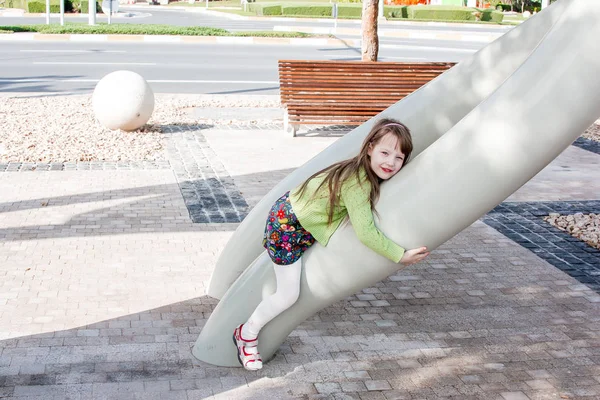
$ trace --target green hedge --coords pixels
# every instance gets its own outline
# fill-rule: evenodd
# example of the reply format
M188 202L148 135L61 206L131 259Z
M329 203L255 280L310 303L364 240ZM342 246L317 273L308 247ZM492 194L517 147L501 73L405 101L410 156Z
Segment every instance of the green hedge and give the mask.
M408 18L408 6L384 6L384 13L387 18Z
M27 11L30 13L46 13L46 3L39 1L31 1L27 3ZM50 13L60 13L60 2L56 0L50 0ZM65 0L64 9L65 12L71 12L73 7L71 2L69 0Z
M282 15L287 16L313 16L332 17L332 6L282 6Z
M89 0L65 0L65 13L88 13L89 9ZM46 5L45 1L35 0L29 0L25 9L30 13L46 13ZM51 0L50 5L50 13L60 13L60 4L59 0ZM101 7L101 0L96 0L96 12L102 12ZM10 0L13 1L28 1L26 0Z
M474 9L456 6L429 6L425 7L421 6L408 6L408 19L424 19L431 20L440 19L461 21L474 20L476 19L472 14Z
M273 4L265 5L267 4L250 3L248 6L249 11L254 12L260 16L271 16L282 15L282 9L281 5L277 4Z
M362 5L357 6L345 5L341 5L343 6L338 6L338 16L341 17L355 17L360 18L362 15ZM379 0L382 1L384 0Z
M482 15L481 20L484 21L489 21L493 22L498 23L502 22L504 15L503 13L495 11L492 9L485 9L482 11Z
M476 19L473 13L480 10L481 14L481 21L491 21L497 23L502 22L503 18L503 14L492 9L488 9L478 10L473 8L460 7L456 6L384 6L384 13L387 18L395 18L425 20L464 21L475 21ZM319 17L332 17L332 6L328 5L324 6L310 5L285 5L274 3L249 3L249 11L262 16L296 16ZM358 4L350 4L338 5L338 16L343 17L360 18L362 14L362 5ZM76 2L81 0L72 0Z

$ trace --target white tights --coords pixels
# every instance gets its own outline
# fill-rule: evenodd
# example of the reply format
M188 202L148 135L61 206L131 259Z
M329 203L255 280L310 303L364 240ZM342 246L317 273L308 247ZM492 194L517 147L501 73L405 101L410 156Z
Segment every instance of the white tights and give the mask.
M276 277L276 292L270 296L262 300L248 320L243 326L241 336L248 339L256 338L263 327L270 321L278 315L290 307L297 301L300 291L301 265L301 258L294 263L289 265L280 265L274 264L274 268Z

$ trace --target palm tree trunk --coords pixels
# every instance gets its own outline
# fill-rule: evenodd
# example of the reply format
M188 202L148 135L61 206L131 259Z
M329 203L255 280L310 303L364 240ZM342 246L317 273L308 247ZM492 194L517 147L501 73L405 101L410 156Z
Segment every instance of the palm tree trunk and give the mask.
M377 32L378 28L378 0L363 0L362 21L362 61L377 61L378 53L378 36Z

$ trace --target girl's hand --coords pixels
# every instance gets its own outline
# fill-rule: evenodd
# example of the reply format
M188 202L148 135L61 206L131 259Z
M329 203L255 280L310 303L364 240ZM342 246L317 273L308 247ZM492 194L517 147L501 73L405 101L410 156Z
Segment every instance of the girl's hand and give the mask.
M419 248L405 251L404 255L400 261L400 263L406 266L414 264L420 262L427 257L430 253L428 252L426 247Z

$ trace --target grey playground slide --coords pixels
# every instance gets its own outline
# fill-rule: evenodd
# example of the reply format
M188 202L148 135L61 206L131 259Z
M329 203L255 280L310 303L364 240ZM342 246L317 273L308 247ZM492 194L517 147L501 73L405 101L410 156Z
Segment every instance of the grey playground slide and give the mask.
M434 249L471 224L523 185L569 146L600 115L600 23L600 5L592 0L560 0L523 26L534 26L535 19L551 18L550 27L545 28L543 38L505 80L497 85L465 116L452 123L449 130L427 146L421 145L421 153L382 188L377 210L381 218L377 224L386 235L407 249L423 245ZM269 323L259 334L259 348L264 360L268 360L297 325L323 308L385 278L400 267L362 245L348 222L335 232L326 248L316 244L304 255L300 297L297 303ZM270 260L262 254L229 288L205 325L193 349L193 354L202 361L221 366L238 366L235 348L230 339L235 326L246 320L261 300L275 290L275 278ZM446 100L448 108L463 100L458 92L455 98ZM437 113L428 115L448 118L444 107L440 106ZM453 86L449 79L441 88L439 96L450 93L443 88ZM238 255L244 246L242 240L232 250ZM347 146L355 150L357 145L346 139ZM511 49L504 49L508 58L512 57ZM420 91L434 90L429 85ZM421 119L429 114L421 112Z
M386 110L377 117L387 116L401 120L411 129L414 139L414 158L451 128L502 84L528 57L561 16L569 2L559 1L457 65L414 93ZM223 250L211 276L207 294L219 300L239 276L264 250L262 240L267 213L275 200L316 172L333 163L355 156L375 119L363 124L336 142L285 178L262 199L242 222Z

